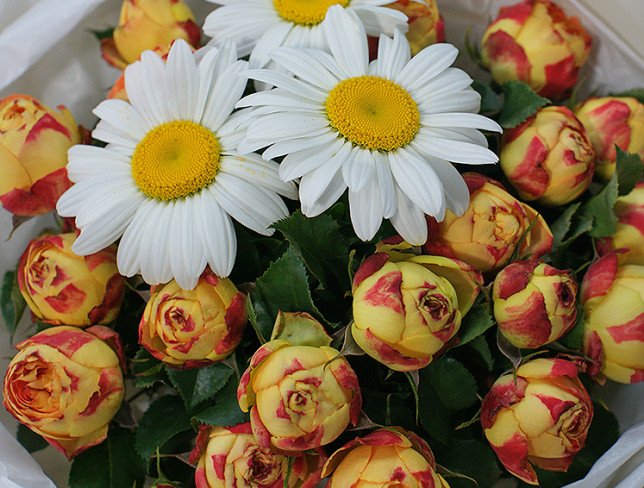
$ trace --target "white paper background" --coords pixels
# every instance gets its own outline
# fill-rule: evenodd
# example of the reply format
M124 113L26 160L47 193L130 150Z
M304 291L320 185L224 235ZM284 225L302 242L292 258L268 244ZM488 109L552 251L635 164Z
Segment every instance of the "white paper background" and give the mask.
M64 103L70 109L79 123L92 127L96 120L91 111L102 99L118 75L117 71L107 66L100 57L98 45L90 30L101 30L116 24L120 0L0 0L0 98L14 92L28 93L53 106ZM634 50L583 4L599 4L604 0L557 0L567 12L577 14L595 39L590 60L582 75L586 79L582 93L619 91L644 85L644 49ZM572 485L567 488L644 488L644 423L624 435L618 444L599 461L586 479ZM462 48L464 33L472 27L471 39L479 39L485 26L501 5L515 4L517 0L437 0L446 22L447 40ZM55 486L39 472L38 464L13 440L11 435L0 425L0 488L49 488ZM601 395L619 418L622 431L644 421L644 384L629 386L609 384L601 390ZM0 274L13 267L31 237L50 221L48 217L34 219L21 227L9 242L4 242L10 231L10 215L0 208ZM51 447L33 456L60 487L66 486L68 464L64 457ZM4 326L0 323L0 373L4 374L9 359L12 354ZM628 8L636 18L644 17L644 0L622 0L609 3ZM213 5L199 0L188 0L200 22ZM463 53L457 62L475 77L485 76ZM0 422L13 432L17 423L1 408ZM640 23L632 21L633 31L634 39L642 39ZM31 334L24 321L19 330L19 338ZM632 35L619 27L622 36ZM622 12L621 19L630 18Z

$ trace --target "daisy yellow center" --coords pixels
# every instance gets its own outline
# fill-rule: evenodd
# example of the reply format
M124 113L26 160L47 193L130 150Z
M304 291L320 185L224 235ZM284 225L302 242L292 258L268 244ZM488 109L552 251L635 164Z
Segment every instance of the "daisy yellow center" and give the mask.
M348 140L359 146L374 150L390 151L403 146L412 141L420 126L420 114L417 104L406 90L394 82L375 76L362 76L343 80L331 90L325 103L326 113L332 127Z
M273 0L274 7L281 18L285 20L299 25L312 26L319 24L323 21L329 8L334 5L340 5L345 7L349 4L350 0Z
M165 123L151 130L138 144L132 157L132 175L137 186L149 197L162 200L172 200L188 196L206 187L214 180L220 165L220 145L215 135L205 127L190 121L182 120Z

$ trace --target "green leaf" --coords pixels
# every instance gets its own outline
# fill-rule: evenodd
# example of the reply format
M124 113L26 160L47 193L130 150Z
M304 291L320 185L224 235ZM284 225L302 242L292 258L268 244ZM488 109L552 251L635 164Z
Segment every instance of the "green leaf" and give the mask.
M91 30L92 34L94 35L96 39L100 41L101 40L108 38L108 39L113 37L114 28L113 27L102 30Z
M278 311L293 312L306 312L317 318L321 318L321 314L313 304L304 265L293 249L289 248L280 258L273 262L263 275L256 282L256 286L251 292L250 296L255 312L258 332L265 341L269 339Z
M145 463L134 450L134 434L130 431L119 427L111 426L106 440L97 446L91 448L76 457L72 464L68 482L69 488L124 488L143 487L145 472Z
M183 402L178 396L165 396L156 400L143 415L136 431L136 449L140 456L146 460L160 447L172 437L181 432L191 429L191 424Z
M596 195L587 201L582 208L581 213L582 221L591 221L592 225L589 231L589 235L593 237L604 237L613 235L616 231L617 217L614 212L614 208L618 193L618 186L617 173L614 173L607 185Z
M638 154L632 154L624 152L617 146L615 146L616 152L616 168L618 183L619 195L625 195L631 192L642 176L643 166L642 160Z
M581 205L581 202L577 202L568 206L560 215L549 227L553 234L553 249L557 249L559 245L563 242L571 227L572 223L572 219Z
M26 303L21 294L18 285L15 271L9 271L4 274L2 285L0 292L0 310L6 326L12 339L20 319L26 306Z
M644 88L637 88L633 89L622 92L616 94L612 94L611 96L618 97L632 97L637 99L640 103L644 103Z
M542 107L550 103L548 99L538 95L525 83L518 81L510 81L502 85L504 100L503 107L499 116L498 123L504 128L514 128L536 113Z
M185 370L178 370L166 367L166 372L172 384L177 390L183 399L186 408L190 411L203 402L210 399L222 389L233 374L233 370L221 362L210 366Z
M583 319L584 315L583 308L579 302L576 306L577 310L577 314L576 323L574 327L558 341L567 348L577 350L581 350L583 345L584 325L584 321Z
M471 60L479 66L484 68L481 54L479 48L471 39L471 27L466 32L464 42L465 49L467 53Z
M302 260L309 270L327 290L339 290L341 295L344 290L349 290L351 286L344 272L347 266L349 255L349 246L341 232L337 221L326 213L314 218L307 218L298 210L287 218L277 222L272 226L280 231L288 241L293 249Z
M477 337L469 343L469 346L476 351L483 361L486 366L488 371L492 371L494 364L494 358L490 348L485 337L481 335Z
M467 440L453 439L445 449L440 451L440 457L437 456L441 464L451 470L468 476L476 480L480 488L489 487L493 487L502 473L495 455L491 448L486 444L478 440ZM471 488L474 486L472 482L464 479L450 478L449 483L451 488Z
M479 113L488 116L494 115L500 112L502 105L500 96L491 88L489 84L484 83L474 80L471 87L481 95L481 104Z
M465 316L462 321L460 329L460 338L459 342L455 347L461 346L468 343L478 337L494 325L495 322L484 296L481 294L474 305Z
M425 379L437 393L448 410L452 411L456 411L468 408L477 403L477 387L475 379L469 371L458 361L450 357L445 357L433 362L425 368L427 372Z
M43 437L29 429L29 428L22 424L19 424L18 427L16 437L22 446L30 453L36 452L46 448L49 444Z
M204 424L220 426L229 426L234 425L248 421L248 415L241 411L238 403L236 394L238 383L237 378L231 377L223 389L218 393L215 405L203 410L195 415L194 419Z
M158 382L166 383L167 379L164 364L155 358L144 348L140 348L131 362L130 367L130 372L135 375L135 386L139 388L148 388Z
M419 400L419 412L421 424L430 435L441 442L447 443L452 433L450 426L450 414L438 394L432 387L428 380L428 368L424 368L419 372L420 377L418 394Z

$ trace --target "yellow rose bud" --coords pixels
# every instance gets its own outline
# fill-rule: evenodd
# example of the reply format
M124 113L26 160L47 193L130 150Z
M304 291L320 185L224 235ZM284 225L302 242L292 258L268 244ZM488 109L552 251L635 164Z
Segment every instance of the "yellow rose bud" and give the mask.
M621 383L636 383L644 381L644 266L636 265L620 265L620 256L618 252L612 252L599 259L589 267L582 282L581 291L581 301L584 307L584 353L593 360L589 373L601 381L606 377Z
M44 105L34 98L26 95L12 95L0 100L0 171L3 175L0 179L0 204L8 211L19 216L32 216L42 214L53 210L59 197L71 186L65 167L67 163L67 152L70 147L81 142L79 130L70 112L62 105L55 110Z
M335 349L325 346L321 347L294 345L283 339L275 339L261 346L253 356L249 367L242 376L237 394L240 407L244 412L250 411L252 429L260 446L291 455L328 444L334 440L343 432L350 422L355 426L360 414L362 401L357 376L345 358Z
M544 219L532 208L513 197L496 181L476 173L467 173L463 175L470 192L470 204L464 215L459 217L448 210L444 220L438 224L434 218L428 218L429 230L429 239L424 248L427 254L447 256L464 262L483 272L494 270L507 264L519 245L518 254L519 258L538 257L550 251L552 246L553 236Z
M200 278L195 288L191 290L184 290L173 280L167 284L152 287L151 296L144 311L139 327L139 343L147 349L153 356L169 365L186 368L201 366L221 360L233 352L241 340L246 321L245 304L245 295L239 291L229 279L218 277L208 269Z
M528 362L519 367L516 372L503 375L494 384L482 402L481 411L481 423L486 437L501 462L510 473L529 484L538 485L538 479L533 465L545 470L556 471L567 471L575 456L584 446L593 415L593 405L585 388L577 377L578 371L574 363L560 359L537 359Z
M443 20L440 15L437 2L436 0L398 0L385 6L400 11L408 16L408 30L406 34L407 39L410 45L412 57L423 49L428 46L437 43L441 43L445 41L444 24Z
M288 468L288 458L259 445L252 431L250 422L229 427L212 427L202 426L198 436L196 446L191 454L190 463L198 462L195 477L196 488L262 488L283 487ZM327 456L319 449L317 454L307 452L293 460L288 479L287 488L314 488L320 480L320 473Z
M450 488L443 477L436 472L436 463L433 453L425 441L411 432L395 427L375 431L364 437L354 439L332 454L323 469L323 477L330 476L327 488L340 488L369 486L388 487L419 487Z
M71 247L76 238L74 232L57 235L46 235L31 241L20 259L17 272L18 284L22 295L33 314L42 321L57 325L71 325L81 327L98 324L106 324L115 320L119 313L124 291L124 280L118 272L116 262L116 246L111 246L94 254L82 257L72 252Z
M576 319L576 301L577 285L570 272L559 270L546 264L532 260L515 262L502 269L494 280L493 289L494 315L501 333L514 345L520 348L535 349L557 340L574 327Z
M615 233L610 237L600 239L597 243L597 248L601 255L617 250L621 252L620 264L631 264L644 265L644 182L639 182L629 194L617 198L614 209L618 220Z
M576 17L567 17L564 11L552 2L547 0L525 0L514 5L501 8L497 17L487 28L482 39L482 58L485 65L489 68L494 79L500 84L513 80L519 80L528 84L542 96L555 100L563 99L577 82L580 69L587 59L590 52L592 39Z
M19 421L41 436L70 459L86 449L102 442L106 437L109 423L119 408L124 395L124 387L119 357L103 339L120 345L117 334L110 329L100 326L91 327L85 331L74 327L59 326L47 329L24 341L16 346L19 351L9 365L4 380L3 396L5 408Z
M459 330L461 319L471 306L478 293L483 277L464 263L443 257L429 256L418 256L399 262L388 261L388 254L378 253L365 260L354 277L352 336L362 350L378 361L397 371L417 370L426 366L438 355Z
M596 174L606 181L610 179L615 170L616 164L616 152L615 145L626 152L637 154L644 159L644 105L635 98L627 97L604 97L602 98L591 98L576 108L576 115L585 127L596 154Z
M112 38L106 38L101 41L101 49L103 58L114 67L122 69L137 60L143 51L169 47L175 39L183 39L195 48L199 47L201 35L200 30L190 9L182 0L123 0L118 26L114 30Z
M556 206L568 203L580 196L590 186L594 168L594 151L583 126L568 108L561 106L550 106L540 110L533 116L517 127L506 131L503 136L500 157L500 166L523 200L531 201L535 200L543 205Z

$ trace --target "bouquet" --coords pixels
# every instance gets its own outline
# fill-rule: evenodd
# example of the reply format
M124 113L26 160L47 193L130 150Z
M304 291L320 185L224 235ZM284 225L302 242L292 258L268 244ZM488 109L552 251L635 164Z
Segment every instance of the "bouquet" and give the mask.
M123 72L93 112L100 121L91 129L79 126L65 106L53 108L28 95L13 94L0 101L0 202L18 225L35 216L53 212L56 224L34 237L2 283L1 312L12 337L23 314L30 314L32 327L5 371L3 405L21 423L17 438L32 452L51 444L71 461L69 487L290 487L492 487L501 478L553 488L581 479L620 435L616 419L596 395L606 380L630 385L644 380L644 181L644 110L642 89L579 98L580 73L594 42L581 23L550 0L527 0L502 8L480 39L467 41L467 55L491 75L476 81L454 64L459 52L445 40L444 22L435 1L325 0L218 0L201 27L183 0L124 0L118 26L97 34L104 60Z

